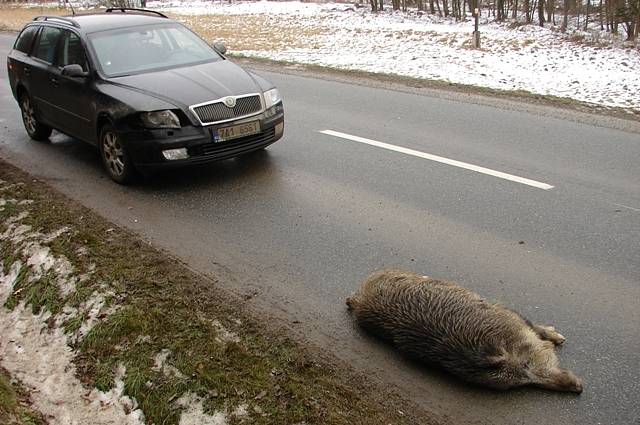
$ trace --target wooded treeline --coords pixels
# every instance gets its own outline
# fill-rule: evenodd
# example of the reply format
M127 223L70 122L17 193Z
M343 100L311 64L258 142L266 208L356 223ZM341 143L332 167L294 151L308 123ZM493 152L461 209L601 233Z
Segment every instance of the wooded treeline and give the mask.
M560 25L563 31L572 28L586 30L589 26L597 25L601 30L616 34L624 30L627 40L636 40L640 31L640 0L392 0L391 9L405 11L410 7L416 7L418 10L445 17L453 17L457 20L466 19L477 7L481 15L488 16L498 21L515 20L527 23L535 23L542 26L548 23L555 25ZM373 13L385 9L384 0L369 0Z

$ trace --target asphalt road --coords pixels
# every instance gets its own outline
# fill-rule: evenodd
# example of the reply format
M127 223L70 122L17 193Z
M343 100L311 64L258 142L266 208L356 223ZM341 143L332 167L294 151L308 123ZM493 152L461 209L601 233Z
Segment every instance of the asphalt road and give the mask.
M50 143L31 142L25 133L4 72L0 74L0 156L114 221L135 231L151 243L172 252L197 270L222 276L221 286L250 298L248 302L294 324L299 333L357 367L394 386L405 397L455 423L544 424L640 424L640 138L640 134L440 98L263 71L282 91L287 116L285 138L262 153L199 168L166 173L127 189L111 182L101 169L98 155L91 147L56 133ZM587 389L580 396L529 389L500 393L466 386L438 372L409 363L354 328L343 301L369 272L384 266L401 266L432 276L453 280L522 312L534 322L553 323L568 340L560 352L561 363L583 378ZM543 183L538 186L506 179L495 171ZM8 52L14 36L0 35L0 52ZM412 150L400 150L350 136L356 136ZM348 134L342 138L319 132L326 130ZM449 161L460 161L483 169Z

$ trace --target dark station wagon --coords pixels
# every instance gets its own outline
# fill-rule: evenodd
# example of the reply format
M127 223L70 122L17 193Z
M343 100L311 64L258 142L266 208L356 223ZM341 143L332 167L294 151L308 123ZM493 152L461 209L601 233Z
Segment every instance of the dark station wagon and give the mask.
M220 44L211 46L187 28L158 12L137 9L119 8L100 13L62 17L42 16L25 25L8 57L8 73L13 94L20 106L26 131L33 140L46 140L54 129L98 147L105 167L111 178L119 183L129 183L138 171L145 173L161 168L226 159L264 148L282 137L284 128L284 112L280 94L273 84L225 59L226 48Z

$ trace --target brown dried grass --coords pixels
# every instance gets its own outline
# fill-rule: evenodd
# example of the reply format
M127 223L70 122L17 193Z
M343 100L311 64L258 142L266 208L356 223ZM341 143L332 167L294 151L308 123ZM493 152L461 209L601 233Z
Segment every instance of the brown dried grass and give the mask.
M35 17L41 15L53 15L58 16L71 14L70 9L45 7L24 7L2 4L0 7L0 30L11 31L16 31L21 30L24 25Z
M262 15L202 15L196 16L171 14L171 17L183 23L210 42L219 41L224 42L231 51L251 50L258 51L279 51L294 48L307 48L314 45L313 41L323 34L324 30L305 28L299 25L291 18ZM70 15L70 9L46 7L24 7L2 4L0 8L0 30L8 30L15 31L19 30L29 21L39 15ZM88 13L86 10L79 13Z
M313 40L322 35L324 30L316 28L306 28L296 24L292 18L263 15L217 15L213 14L196 16L184 15L172 15L172 17L188 26L208 41L223 41L231 51L251 50L258 51L280 51L295 48L308 48L314 44Z

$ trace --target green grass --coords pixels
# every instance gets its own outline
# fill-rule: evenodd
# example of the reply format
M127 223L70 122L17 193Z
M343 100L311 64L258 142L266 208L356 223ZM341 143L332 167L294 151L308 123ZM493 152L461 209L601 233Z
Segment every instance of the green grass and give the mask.
M125 393L137 400L149 423L178 424L181 412L175 401L188 392L201 397L206 412L231 411L245 404L250 416L244 420L251 424L295 423L320 424L435 423L429 416L412 407L402 408L416 414L402 415L397 412L401 401L345 367L315 360L314 352L267 327L264 318L257 320L239 302L217 289L215 279L192 272L175 259L155 250L127 231L117 227L39 183L11 189L11 198L35 200L31 205L12 205L0 213L0 230L6 230L6 219L23 211L30 211L22 223L45 235L67 226L71 230L47 245L55 256L68 258L77 276L91 272L88 279L78 283L75 291L63 298L58 289L58 276L52 271L35 280L31 271L24 266L6 306L13 309L23 301L36 313L44 309L56 316L65 306L80 308L96 293L101 293L113 311L101 319L86 336L75 343L77 369L83 383L105 391L114 386L118 365L126 367L124 379ZM16 261L26 262L20 247L0 239L5 271ZM0 160L0 178L9 182L32 182L31 178ZM66 333L78 332L86 318L81 310L62 324ZM154 370L154 359L161 350L169 350L165 370ZM226 331L238 336L239 341L225 340ZM230 424L240 423L242 419L229 416Z

